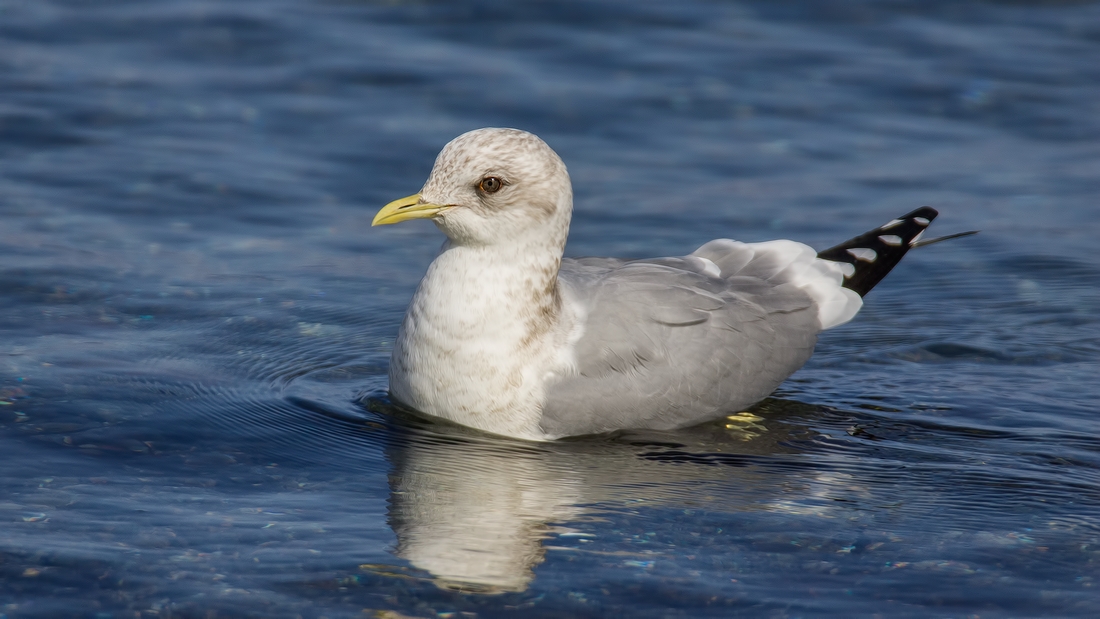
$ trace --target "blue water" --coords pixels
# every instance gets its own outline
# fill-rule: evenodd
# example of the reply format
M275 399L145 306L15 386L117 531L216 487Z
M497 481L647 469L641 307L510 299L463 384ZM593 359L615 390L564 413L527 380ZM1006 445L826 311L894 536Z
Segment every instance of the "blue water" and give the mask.
M1074 617L1100 616L1100 14L1095 2L872 1L473 3L270 0L265 2L0 0L0 617ZM824 334L814 359L750 414L675 433L631 433L537 445L505 441L418 419L386 399L388 354L406 303L442 237L424 221L371 230L375 209L420 187L439 148L456 134L481 126L513 126L536 132L562 155L574 179L577 202L568 255L677 256L719 235L749 241L791 237L822 249L927 203L942 211L933 232L981 229L980 235L914 251L871 295L856 321Z

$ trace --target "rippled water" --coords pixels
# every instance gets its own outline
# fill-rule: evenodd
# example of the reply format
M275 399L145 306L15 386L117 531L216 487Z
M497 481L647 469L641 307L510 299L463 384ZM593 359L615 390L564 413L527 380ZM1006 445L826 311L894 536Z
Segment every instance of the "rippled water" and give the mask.
M0 617L256 617L739 616L1100 616L1100 256L1100 6L1091 2L788 2L568 3L77 1L0 1ZM941 209L935 232L983 229L981 235L916 251L876 290L855 322L825 334L811 363L751 413L678 433L632 433L538 445L504 441L417 419L386 401L386 366L400 315L441 237L429 223L370 229L377 207L419 188L439 147L456 134L480 126L516 126L541 134L569 164L578 200L569 255L679 255L718 235L752 241L790 237L823 248L926 203Z

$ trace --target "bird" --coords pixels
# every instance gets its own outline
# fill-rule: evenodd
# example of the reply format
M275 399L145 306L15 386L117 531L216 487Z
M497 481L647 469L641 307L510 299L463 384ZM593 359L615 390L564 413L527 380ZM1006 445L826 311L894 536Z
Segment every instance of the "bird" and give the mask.
M763 400L811 357L820 332L849 322L861 308L864 297L920 239L938 211L925 206L822 252L788 239L747 244L727 239L711 240L686 256L641 259L563 258L573 207L572 185L565 163L540 137L516 128L481 128L459 135L444 146L420 192L391 202L376 213L372 227L425 218L434 222L447 238L414 292L394 342L389 369L390 398L419 412L493 434L536 442L625 430L677 430L731 414Z

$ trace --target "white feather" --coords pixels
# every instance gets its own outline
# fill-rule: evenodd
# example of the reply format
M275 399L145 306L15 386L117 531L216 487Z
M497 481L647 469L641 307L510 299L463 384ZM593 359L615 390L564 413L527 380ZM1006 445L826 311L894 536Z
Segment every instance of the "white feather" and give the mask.
M854 274L854 267L849 264L819 259L815 250L807 245L788 240L778 240L759 243L745 244L753 250L755 256L770 255L784 265L772 281L790 283L808 293L817 305L819 321L823 330L838 326L851 320L862 306L862 299L858 293L843 287L844 278L848 269Z

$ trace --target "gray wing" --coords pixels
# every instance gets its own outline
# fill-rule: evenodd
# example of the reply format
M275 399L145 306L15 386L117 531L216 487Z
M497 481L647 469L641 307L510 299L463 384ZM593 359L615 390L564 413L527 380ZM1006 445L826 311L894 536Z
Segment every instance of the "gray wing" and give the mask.
M688 426L742 409L764 398L811 356L820 328L816 307L810 295L786 281L785 263L773 254L754 254L750 246L716 240L687 257L637 261L596 258L563 261L560 274L562 286L587 312L583 333L575 348L576 373L549 386L540 427L549 435L558 436L596 433L625 428L669 429Z

